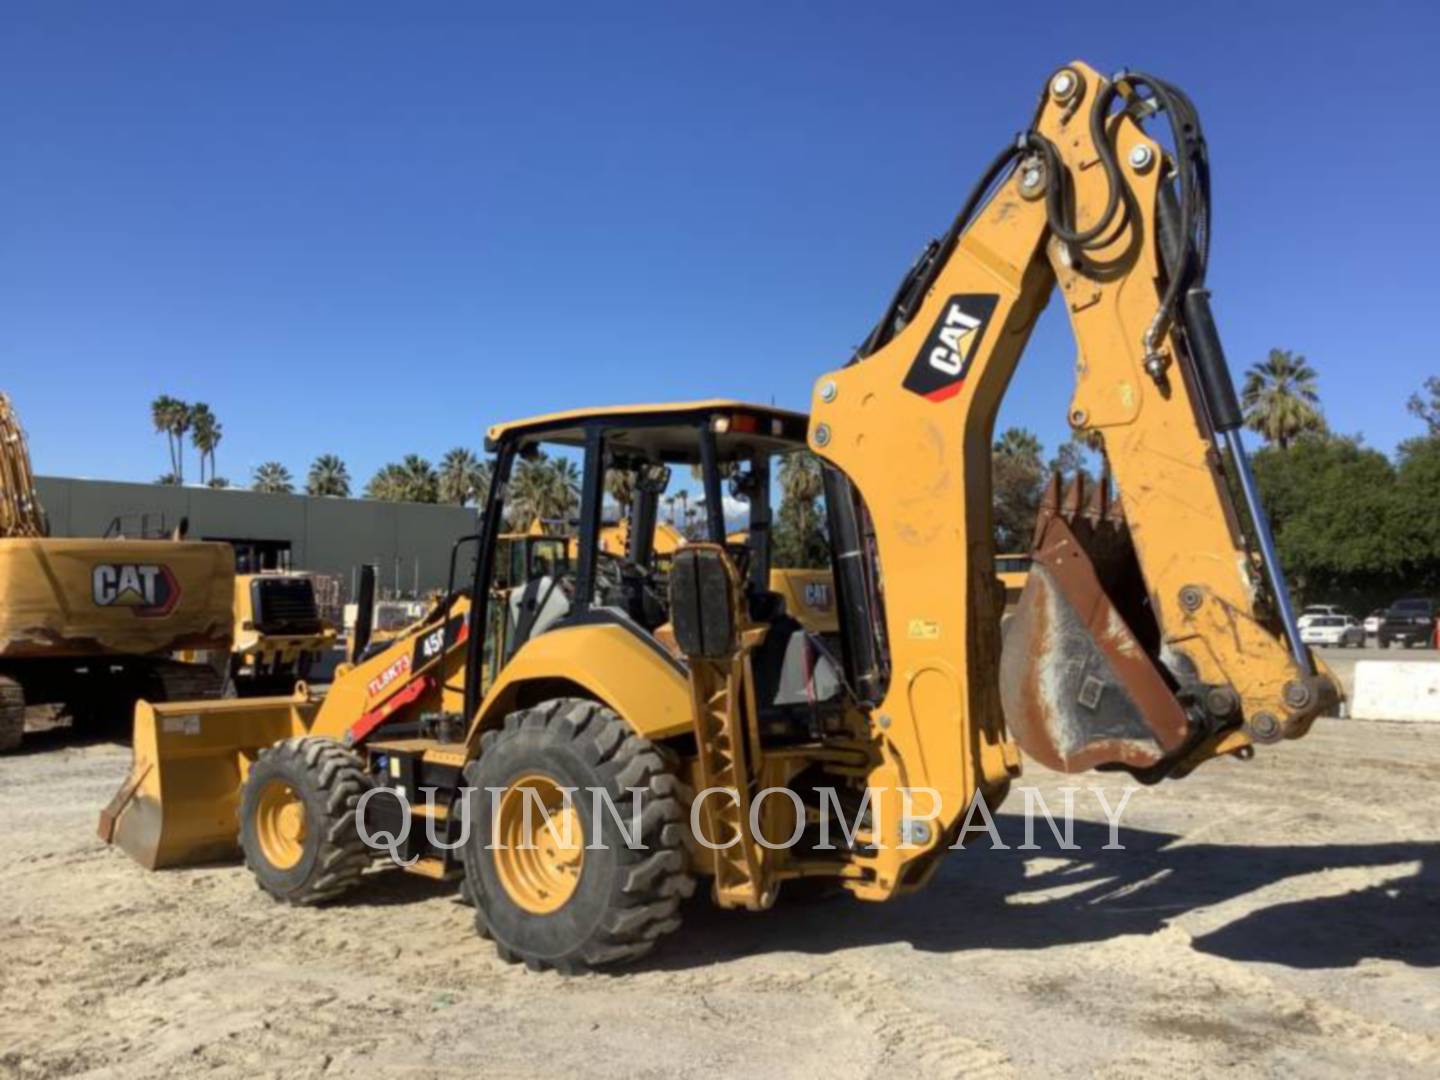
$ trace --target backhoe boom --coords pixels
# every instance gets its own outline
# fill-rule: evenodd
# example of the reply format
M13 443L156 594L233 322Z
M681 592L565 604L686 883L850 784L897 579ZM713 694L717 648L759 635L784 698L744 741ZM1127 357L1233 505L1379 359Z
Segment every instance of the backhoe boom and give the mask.
M1209 757L1300 734L1339 693L1296 640L1287 643L1288 603L1258 501L1247 507L1263 558L1252 557L1227 482L1227 469L1251 487L1238 437L1224 445L1216 421L1234 431L1239 417L1203 287L1207 221L1202 139L1189 100L1167 84L1138 75L1111 82L1077 62L1051 78L1033 127L996 163L949 235L927 249L856 361L816 381L809 444L844 479L831 485L832 534L869 531L874 563L837 581L845 612L870 620L877 669L853 673L862 686L879 684L870 715L885 760L869 776L871 792L892 791L890 821L900 820L897 788L934 788L942 805L926 847L937 848L952 834L976 792L995 800L1018 770L1011 735L1036 759L1060 769L1121 766L1146 779L1182 774ZM1070 425L1102 439L1109 478L1053 487L1040 514L1032 572L1005 641L1004 662L993 578L991 448L996 413L1040 312L1058 291L1078 346ZM1140 117L1167 110L1182 134L1168 151L1141 130ZM984 187L1004 175L987 202Z

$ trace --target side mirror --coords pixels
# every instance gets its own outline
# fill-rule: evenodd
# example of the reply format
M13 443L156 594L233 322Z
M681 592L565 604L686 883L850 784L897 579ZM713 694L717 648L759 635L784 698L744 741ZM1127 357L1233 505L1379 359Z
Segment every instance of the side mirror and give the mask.
M712 544L690 544L676 551L670 574L670 615L677 645L685 656L709 660L725 659L739 651L740 605L739 573L722 547Z

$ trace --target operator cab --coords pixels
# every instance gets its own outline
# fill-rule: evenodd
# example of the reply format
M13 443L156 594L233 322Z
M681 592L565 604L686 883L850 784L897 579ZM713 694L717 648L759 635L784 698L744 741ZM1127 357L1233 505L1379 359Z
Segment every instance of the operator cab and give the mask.
M806 453L807 419L801 414L723 400L684 404L575 411L497 426L488 432L487 447L497 455L487 518L532 530L527 535L497 533L497 544L478 560L476 596L487 606L484 687L490 686L502 667L539 635L575 626L610 621L643 636L678 666L685 662L675 638L669 607L669 567L675 551L689 541L722 545L743 580L743 601L750 619L769 627L753 659L763 729L778 737L813 737L824 704L838 701L842 685L839 663L822 640L804 630L772 587L772 487L787 456Z

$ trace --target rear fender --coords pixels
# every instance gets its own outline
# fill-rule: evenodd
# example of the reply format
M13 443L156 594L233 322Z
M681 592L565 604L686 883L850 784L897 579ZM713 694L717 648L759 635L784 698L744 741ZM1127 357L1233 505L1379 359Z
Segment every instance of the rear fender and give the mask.
M637 627L610 621L555 628L527 642L504 668L489 689L472 724L467 742L472 756L478 752L480 734L501 724L505 715L529 703L529 695L539 690L546 697L553 696L545 687L568 684L619 713L639 735L655 741L693 732L692 705L684 666L650 636Z

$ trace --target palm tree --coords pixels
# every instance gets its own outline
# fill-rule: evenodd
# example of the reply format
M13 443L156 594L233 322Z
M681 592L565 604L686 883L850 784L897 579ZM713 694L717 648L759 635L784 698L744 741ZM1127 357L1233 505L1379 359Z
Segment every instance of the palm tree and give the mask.
M1032 458L1037 461L1041 458L1042 447L1038 437L1027 429L1012 427L1003 432L993 445L992 450L993 455L1027 459Z
M176 473L179 483L184 484L184 451L185 437L191 426L191 409L185 402L176 400L173 407L170 431L174 438L176 450L177 469Z
M570 459L549 459L542 454L534 459L521 461L515 472L508 493L508 517L512 528L523 529L537 518L568 520L578 506L580 480L578 468Z
M637 473L631 469L608 468L605 475L605 489L618 506L622 518L627 516L634 499L637 479Z
M687 489L678 489L672 497L672 525L676 523L673 505L677 501L680 505L678 529L683 533L687 527L688 516L689 493Z
M428 460L416 454L405 455L400 467L404 480L406 501L426 503L435 503L438 497L438 477L434 468Z
M817 567L827 564L828 552L819 498L823 493L823 475L819 459L807 451L800 450L785 454L779 461L776 476L781 497L772 532L773 556L776 565L787 567Z
M189 408L189 420L191 431L191 442L199 454L200 484L206 484L206 462L209 461L211 476L215 476L215 450L222 437L222 426L206 403L200 402Z
M456 447L447 452L439 466L439 499L443 502L464 506L473 499L477 503L483 502L488 494L490 475L490 465L481 460L471 451L462 447Z
M166 435L171 467L172 483L183 483L183 436L189 425L190 410L186 403L168 395L161 395L153 399L151 405L151 416L155 431Z
M388 463L375 473L366 486L364 496L369 499L391 502L405 501L406 489L404 472L398 464Z
M293 489L293 480L289 471L283 464L273 461L268 461L257 467L254 471L251 488L256 492L270 494L291 493Z
M334 497L347 498L350 493L350 477L345 463L335 454L322 454L313 461L310 467L307 480L307 494L314 497Z
M1287 350L1271 349L1266 360L1252 366L1246 374L1241 397L1246 426L1283 450L1300 434L1324 430L1324 421L1319 406L1316 373L1304 358Z

